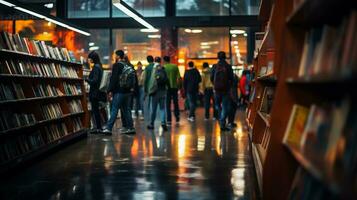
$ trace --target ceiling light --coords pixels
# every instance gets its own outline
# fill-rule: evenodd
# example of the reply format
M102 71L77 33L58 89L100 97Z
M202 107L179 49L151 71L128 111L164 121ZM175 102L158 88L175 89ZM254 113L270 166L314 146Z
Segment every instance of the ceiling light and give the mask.
M210 41L206 42L201 42L201 45L214 45L219 44L219 41Z
M148 35L148 38L161 38L161 35Z
M185 61L185 59L180 58L179 60L178 58L178 63L183 64Z
M242 34L246 37L247 37L247 33Z
M150 33L159 32L159 30L157 29L140 29L140 32Z
M238 44L238 41L233 41L233 44Z
M245 32L245 30L230 30L230 33L233 34L244 34Z
M202 33L202 30L198 29L194 29L193 31L192 29L192 33Z
M131 7L127 5L124 1L120 0L113 0L113 5L119 9L127 15L135 20L144 26L148 29L155 29L152 25L145 21L141 15L134 10L130 10Z
M190 29L185 29L186 34L187 33L191 33L193 31Z
M232 34L232 37L237 37L237 35L236 34Z
M54 5L53 3L50 3L43 5L47 8L51 9L55 6Z
M92 51L99 50L99 46L93 46L89 48L89 51Z
M94 42L90 42L89 45L90 46L94 46L96 44Z
M203 45L202 44L201 49L209 49L212 48L208 45Z
M0 4L2 4L9 7L14 7L15 5L6 1L2 0L0 0Z
M238 46L234 46L235 49L239 49L239 47Z

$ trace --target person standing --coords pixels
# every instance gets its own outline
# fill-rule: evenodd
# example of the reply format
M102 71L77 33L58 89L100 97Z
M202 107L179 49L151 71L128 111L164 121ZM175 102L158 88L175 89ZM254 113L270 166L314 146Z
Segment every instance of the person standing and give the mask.
M235 121L236 110L237 111L239 103L238 90L237 92L238 86L238 81L239 83L238 77L235 73L233 77L232 85L230 93L231 103L231 108L229 112L228 119L228 128L232 128L230 129L237 127L237 124L233 121Z
M218 59L218 63L214 65L212 69L211 80L213 82L215 97L215 104L217 111L218 109L220 126L221 131L227 131L231 130L226 126L226 120L228 116L230 107L230 99L229 95L230 89L232 85L233 79L233 73L232 66L227 63L225 59L226 59L226 55L225 52L221 51L217 53Z
M151 78L153 69L154 67L154 60L153 56L149 55L148 57L147 55L147 62L149 63L145 68L143 74L143 79L142 81L144 85L144 100L145 104L144 108L145 118L148 119L150 118L151 102L151 98L149 94L149 88L153 83L153 79Z
M92 133L98 133L102 131L102 126L99 108L99 102L103 99L105 99L105 93L101 92L99 89L103 73L102 65L100 59L99 55L94 51L93 51L89 53L88 58L88 63L93 66L93 67L89 75L88 79L86 79L90 87L89 94L89 100L91 104L92 112L94 116L95 123L95 127Z
M143 79L144 81L143 74L144 76L142 63L139 61L137 64L136 74L138 81L138 88L137 93L135 99L135 112L136 116L140 118L141 120L145 119L143 117L143 110L144 92L144 86Z
M201 81L201 77L199 71L195 68L194 64L191 60L188 64L189 66L184 75L184 87L187 99L188 99L189 105L189 116L188 120L192 122L195 121L195 115L196 105L198 97L199 88L199 84Z
M243 108L245 107L248 100L249 92L249 81L247 77L247 76L249 72L248 70L244 70L242 74L242 76L239 82L239 88L241 95L241 104L243 107Z
M201 86L200 89L202 94L203 92L204 98L205 116L205 120L208 120L210 116L210 114L211 100L213 103L213 119L219 118L217 116L217 111L215 105L213 88L213 84L210 78L211 76L212 71L209 67L209 65L206 61L204 64L203 62L203 69L201 77L202 77L202 81L200 85Z
M156 117L157 110L159 107L159 113L161 120L161 125L164 131L167 131L166 116L166 99L167 89L169 85L168 77L164 68L161 64L161 58L156 56L155 60L155 64L152 71L151 76L151 83L148 87L149 89L148 94L150 95L151 101L151 116L149 125L146 127L149 129L154 129L154 125Z
M181 78L180 75L179 69L177 65L170 63L170 57L168 56L164 56L163 61L164 59L164 67L168 77L169 83L170 88L169 86L167 93L167 99L166 103L167 111L167 121L168 125L171 125L172 118L171 113L171 101L173 102L174 106L174 114L176 119L176 123L179 123L180 119L180 115L178 99L178 84Z
M133 121L130 110L130 99L135 86L135 72L124 60L124 53L122 50L118 50L115 52L116 58L116 63L112 67L112 75L111 77L108 92L109 90L109 96L112 96L112 101L111 112L110 117L103 131L106 134L111 134L114 124L116 120L119 109L122 111L122 122L123 128L121 133L135 133L135 130L133 126Z

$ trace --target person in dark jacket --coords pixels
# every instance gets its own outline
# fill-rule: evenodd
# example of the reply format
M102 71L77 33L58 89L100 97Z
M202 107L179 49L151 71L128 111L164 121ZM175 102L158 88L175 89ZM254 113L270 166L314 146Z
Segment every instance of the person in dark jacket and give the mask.
M133 124L133 120L131 115L130 106L130 99L134 88L124 88L119 85L119 79L125 66L124 56L124 52L122 50L118 50L115 52L116 58L116 63L112 67L112 73L109 85L108 91L110 96L112 96L112 101L111 112L110 117L106 126L103 132L107 134L111 134L113 127L117 117L119 109L122 111L122 117L121 115L123 128L120 133L136 133Z
M93 131L93 133L97 133L102 131L102 126L99 108L99 103L101 99L101 95L105 95L99 90L100 84L102 77L103 71L102 66L99 55L94 51L93 51L89 53L88 58L88 63L94 65L89 75L88 79L86 79L90 87L89 94L89 100L91 104L92 109L92 113L94 116L95 123L95 127Z
M234 73L232 85L230 93L231 103L231 108L228 117L228 127L230 128L234 128L238 125L234 122L235 118L236 112L238 108L239 100L237 88L238 90L239 77L235 74Z
M229 93L231 89L233 80L233 75L234 77L232 66L227 63L225 59L226 59L226 55L225 52L221 51L217 53L218 59L218 63L214 65L212 69L211 80L214 86L215 100L215 105L217 110L219 114L220 127L221 131L227 131L231 130L226 126L226 120L228 116L230 108L230 97Z
M199 71L194 67L194 63L191 61L188 63L189 67L185 72L184 77L184 87L187 99L188 99L189 105L189 116L188 120L193 122L194 120L195 122L195 112L196 106L199 90L199 84L201 81L201 77Z

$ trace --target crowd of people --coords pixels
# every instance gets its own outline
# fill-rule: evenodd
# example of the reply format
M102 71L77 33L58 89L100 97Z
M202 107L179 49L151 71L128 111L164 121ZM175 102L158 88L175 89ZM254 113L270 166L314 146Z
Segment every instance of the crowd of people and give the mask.
M98 133L111 134L119 112L122 126L119 132L129 134L135 132L133 117L136 117L143 121L146 115L147 129L151 130L156 128L155 123L157 113L161 122L161 126L164 131L168 131L168 126L172 126L172 111L175 118L175 123L180 123L179 93L186 99L188 114L188 121L193 122L196 120L196 109L199 95L203 96L204 108L204 116L205 120L210 120L210 108L213 107L212 119L219 121L221 131L229 131L235 127L235 116L239 105L247 101L249 94L249 84L246 71L244 71L241 79L234 73L231 65L227 63L225 51L218 52L217 56L218 62L210 68L208 63L203 63L201 74L193 62L189 62L182 79L179 69L176 64L171 63L169 56L159 57L147 56L148 65L144 67L139 61L135 70L123 50L116 50L114 54L115 58L115 62L112 66L111 75L107 80L102 80L103 74L103 70L99 55L94 51L88 54L88 62L93 66L89 76L86 80L90 86L89 96L95 123L95 129L91 132ZM110 116L104 127L102 124L99 109L99 102L108 100L111 102ZM238 97L238 89L240 90L242 99Z

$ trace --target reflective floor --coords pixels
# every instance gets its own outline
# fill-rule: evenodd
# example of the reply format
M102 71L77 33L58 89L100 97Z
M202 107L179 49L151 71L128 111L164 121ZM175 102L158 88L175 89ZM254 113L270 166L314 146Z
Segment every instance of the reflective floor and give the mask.
M161 128L154 131L148 131L143 123L138 121L136 125L137 135L121 135L115 132L112 136L92 135L51 155L43 160L20 171L14 177L0 180L0 200L11 199L87 199L91 200L110 199L181 199L259 199L258 191L250 149L248 135L244 123L243 114L239 113L237 122L238 126L234 133L220 133L218 125L215 121L199 119L194 123L190 123L182 117L181 125L173 125L170 132L162 132ZM199 110L197 116L203 116L202 110Z

